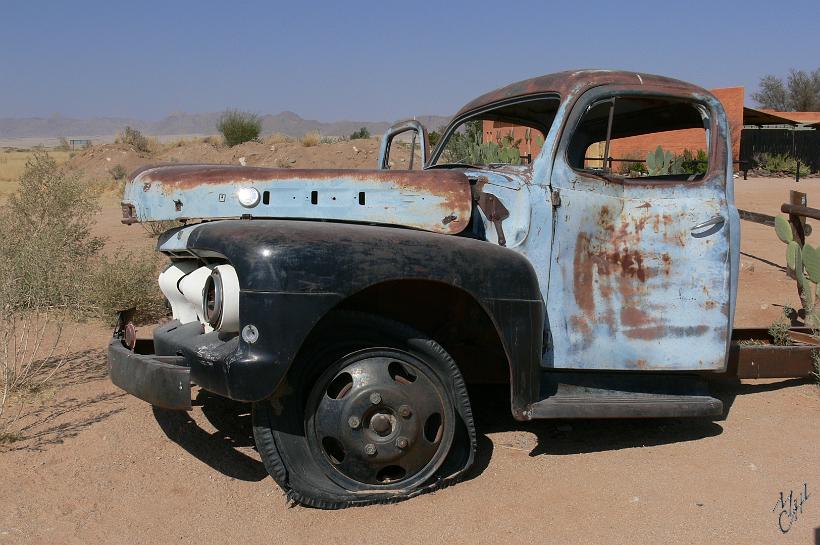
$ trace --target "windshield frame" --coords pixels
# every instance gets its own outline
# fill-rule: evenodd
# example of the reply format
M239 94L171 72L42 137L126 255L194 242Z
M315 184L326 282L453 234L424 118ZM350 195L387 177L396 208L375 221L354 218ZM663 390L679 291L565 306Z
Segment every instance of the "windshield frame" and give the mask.
M533 94L500 100L490 104L465 113L451 120L431 154L424 168L441 167L447 165L463 165L467 163L444 163L436 164L446 145L456 130L464 123L486 114L491 111L502 107L546 99L554 99L557 103L556 113L560 110L562 98L558 92L552 91L548 92L541 92ZM506 116L497 120L514 123L540 131L545 139L546 139L552 124L547 125L544 120L540 123L532 119L523 119ZM485 120L494 120L489 117ZM472 166L482 166L480 165L468 165Z

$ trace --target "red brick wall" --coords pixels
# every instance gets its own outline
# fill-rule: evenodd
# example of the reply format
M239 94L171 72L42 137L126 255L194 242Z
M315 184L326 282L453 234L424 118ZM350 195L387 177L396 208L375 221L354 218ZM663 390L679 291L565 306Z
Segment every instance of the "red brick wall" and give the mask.
M530 130L530 141L526 142L526 127L513 125L514 124L494 121L485 121L483 123L483 141L501 143L504 137L512 132L514 140L521 140L519 145L520 155L525 157L530 153L533 159L541 149L539 143L543 141L543 136L540 131L533 129Z

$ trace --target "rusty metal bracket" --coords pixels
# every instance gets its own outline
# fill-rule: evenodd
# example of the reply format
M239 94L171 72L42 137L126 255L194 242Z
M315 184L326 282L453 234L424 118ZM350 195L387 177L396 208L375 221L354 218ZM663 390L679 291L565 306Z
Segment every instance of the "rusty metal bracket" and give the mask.
M560 190L556 189L555 189L551 191L550 199L553 207L558 207L561 205L561 201Z

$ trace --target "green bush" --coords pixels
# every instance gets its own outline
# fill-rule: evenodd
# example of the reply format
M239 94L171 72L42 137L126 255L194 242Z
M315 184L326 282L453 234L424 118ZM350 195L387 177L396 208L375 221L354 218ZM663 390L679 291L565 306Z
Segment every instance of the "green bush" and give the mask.
M629 154L624 157L624 161L620 162L620 166L618 168L618 173L625 176L633 176L637 175L639 176L647 173L648 171L645 163L641 161L638 157Z
M102 248L104 240L93 235L91 231L99 207L96 194L91 186L81 182L78 173L60 169L48 153L36 152L28 162L19 180L19 188L0 209L0 287L0 308L24 309L56 307L70 307L82 312L88 309L85 291L93 260Z
M786 154L775 154L761 153L756 156L754 160L758 167L769 173L776 174L786 174L795 175L798 168L796 159ZM804 163L800 163L800 176L807 176L810 172L810 168Z
M129 126L126 126L122 135L118 139L119 142L132 146L138 152L150 152L150 142L140 131Z
M682 159L683 159L682 168L685 173L703 175L705 174L708 166L708 160L706 152L702 149L698 149L696 153L694 153L688 149L684 149L681 155Z
M136 307L135 320L144 323L154 321L167 313L165 300L158 286L157 278L160 271L160 260L155 252L150 252L138 254L131 251L126 252L121 247L112 258L103 256L96 262L90 284L92 287L89 298L98 316L112 324L115 323L117 312Z
M258 115L252 113L235 110L226 110L220 117L217 124L217 129L223 136L227 145L230 147L257 139L261 133L262 121Z
M370 138L370 134L369 130L365 127L361 127L361 128L351 134L349 138L350 140L359 139L365 139Z
M502 163L509 164L520 164L520 147L521 140L515 140L511 132L502 138L500 143L492 142L483 142L483 120L473 120L464 123L458 132L453 133L450 137L443 152L443 159L448 163L460 163L478 165L498 164Z

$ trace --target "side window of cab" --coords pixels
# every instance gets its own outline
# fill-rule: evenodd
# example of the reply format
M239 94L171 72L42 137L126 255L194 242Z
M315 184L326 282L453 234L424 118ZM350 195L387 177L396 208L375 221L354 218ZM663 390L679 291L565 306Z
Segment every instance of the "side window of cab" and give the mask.
M636 95L619 95L600 100L590 105L575 127L567 149L567 163L577 171L602 176L612 181L642 178L651 178L663 181L692 181L700 179L709 171L709 130L710 122L707 107L685 98Z

